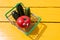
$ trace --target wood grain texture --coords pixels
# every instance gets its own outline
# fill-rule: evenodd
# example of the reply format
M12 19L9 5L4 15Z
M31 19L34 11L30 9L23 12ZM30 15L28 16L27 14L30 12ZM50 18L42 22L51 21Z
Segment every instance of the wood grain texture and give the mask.
M37 16L40 16L43 22L44 21L55 21L60 22L60 8L31 8L31 13L33 13ZM7 21L6 16L5 18L5 13L12 8L0 8L0 21ZM38 10L38 11L37 12L37 10ZM2 11L3 11L3 12L2 13Z
M0 40L60 40L60 0L0 0ZM40 16L42 19L42 21L32 33L28 36L27 36L20 30L9 22L4 15L5 15L6 12L12 8L15 4L20 3L18 2L22 2L26 7L30 7L31 8L31 12L38 16ZM5 23L5 21L6 21L6 22ZM45 22L45 23L44 24L44 22ZM49 22L50 22L50 23L49 24ZM52 22L54 23L51 23Z
M7 1L9 0L0 0L0 6L12 6L16 4L17 3L21 2L26 6L60 6L60 0L13 0L15 1L11 0Z

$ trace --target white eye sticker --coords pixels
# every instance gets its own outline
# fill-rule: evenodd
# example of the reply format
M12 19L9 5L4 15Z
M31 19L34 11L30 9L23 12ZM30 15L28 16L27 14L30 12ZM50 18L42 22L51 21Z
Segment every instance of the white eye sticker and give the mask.
M25 25L25 23L22 24Z
M27 23L27 26L29 26L29 23Z

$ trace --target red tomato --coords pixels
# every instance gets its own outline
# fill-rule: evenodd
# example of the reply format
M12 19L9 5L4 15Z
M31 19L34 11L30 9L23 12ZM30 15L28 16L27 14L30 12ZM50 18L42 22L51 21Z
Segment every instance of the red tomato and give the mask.
M31 22L29 17L27 16L22 16L18 18L17 21L17 25L20 27L24 28L28 28L30 24L30 22Z

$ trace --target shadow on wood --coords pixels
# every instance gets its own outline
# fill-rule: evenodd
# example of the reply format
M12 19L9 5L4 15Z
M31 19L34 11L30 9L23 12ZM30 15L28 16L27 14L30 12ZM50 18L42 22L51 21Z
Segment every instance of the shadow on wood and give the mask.
M35 30L29 35L29 39L30 38L33 40L39 40L39 39L42 35L46 29L47 27L45 24L41 23L40 24L36 29L35 27Z

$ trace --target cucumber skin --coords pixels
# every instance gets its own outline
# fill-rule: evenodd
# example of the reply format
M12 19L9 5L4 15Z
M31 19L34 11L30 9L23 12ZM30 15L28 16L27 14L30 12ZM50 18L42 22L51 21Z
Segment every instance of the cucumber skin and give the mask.
M24 12L24 10L21 4L18 4L16 7L16 9L20 15L20 16L25 15Z
M12 16L15 20L19 19L17 18L20 17L20 13L19 15L16 11L12 11Z
M25 15L29 17L30 17L31 14L30 9L28 6L26 9L25 7Z

